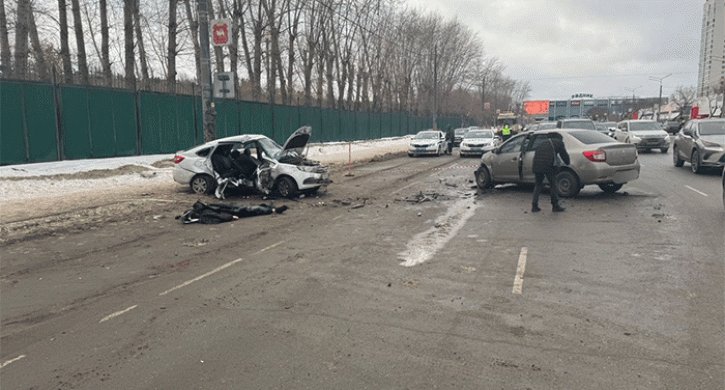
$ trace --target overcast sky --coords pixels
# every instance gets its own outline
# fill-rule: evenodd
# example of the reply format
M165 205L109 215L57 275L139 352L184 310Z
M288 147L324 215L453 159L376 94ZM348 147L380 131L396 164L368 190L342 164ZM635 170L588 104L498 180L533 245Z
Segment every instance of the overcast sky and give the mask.
M566 99L577 93L592 93L595 97L630 96L634 93L638 97L658 97L660 83L649 79L671 75L663 80L663 96L669 96L680 86L696 86L701 27L705 0L414 0L405 0L413 7L443 16L448 20L455 18L472 29L482 40L486 54L497 57L506 67L505 74L513 79L530 81L532 90L527 100Z

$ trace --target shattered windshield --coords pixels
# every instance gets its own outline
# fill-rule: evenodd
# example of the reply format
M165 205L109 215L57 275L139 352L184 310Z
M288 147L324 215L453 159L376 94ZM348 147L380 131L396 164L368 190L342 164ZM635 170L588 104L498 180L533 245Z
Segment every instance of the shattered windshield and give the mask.
M279 144L272 140L268 138L260 138L259 142L264 150L265 154L266 154L271 158L275 160L279 160L281 156L283 149Z

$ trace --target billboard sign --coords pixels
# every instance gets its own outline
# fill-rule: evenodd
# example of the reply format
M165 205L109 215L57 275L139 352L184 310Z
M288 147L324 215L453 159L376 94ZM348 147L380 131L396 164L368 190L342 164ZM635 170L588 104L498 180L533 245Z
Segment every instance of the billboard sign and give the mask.
M526 113L530 115L549 114L549 101L529 101L524 103L524 108Z

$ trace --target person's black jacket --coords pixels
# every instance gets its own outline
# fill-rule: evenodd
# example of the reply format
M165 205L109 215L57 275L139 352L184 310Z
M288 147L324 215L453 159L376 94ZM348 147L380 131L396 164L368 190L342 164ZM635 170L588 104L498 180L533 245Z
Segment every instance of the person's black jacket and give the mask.
M549 138L536 147L533 163L533 173L547 173L556 171L555 162L556 154L558 154L566 165L570 164L570 159L568 154L562 141L556 138Z

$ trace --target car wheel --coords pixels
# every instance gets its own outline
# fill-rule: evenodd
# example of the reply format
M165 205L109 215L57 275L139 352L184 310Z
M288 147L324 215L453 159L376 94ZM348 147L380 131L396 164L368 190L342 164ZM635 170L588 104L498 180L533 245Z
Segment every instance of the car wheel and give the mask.
M207 195L212 193L216 187L216 183L213 178L205 174L194 176L190 182L190 186L193 192L197 194L202 194Z
M556 175L556 181L558 189L558 192L562 197L569 198L575 197L580 191L581 189L578 178L575 174L569 171L562 171Z
M697 149L692 152L690 163L692 172L697 174L702 172L702 170L699 153Z
M298 188L296 182L291 178L286 176L282 176L277 182L276 187L277 192L281 197L288 198L292 198L296 196L298 192Z
M664 148L660 148L662 154L663 153L667 153L669 148L667 147L662 147Z
M617 191L623 187L623 184L608 183L606 184L599 184L600 189L606 193L613 193Z
M491 176L488 170L485 166L481 165L474 173L476 181L477 187L483 190L492 187L492 183Z
M673 146L673 163L675 167L682 167L684 163L684 160L680 157L679 152L676 146Z

